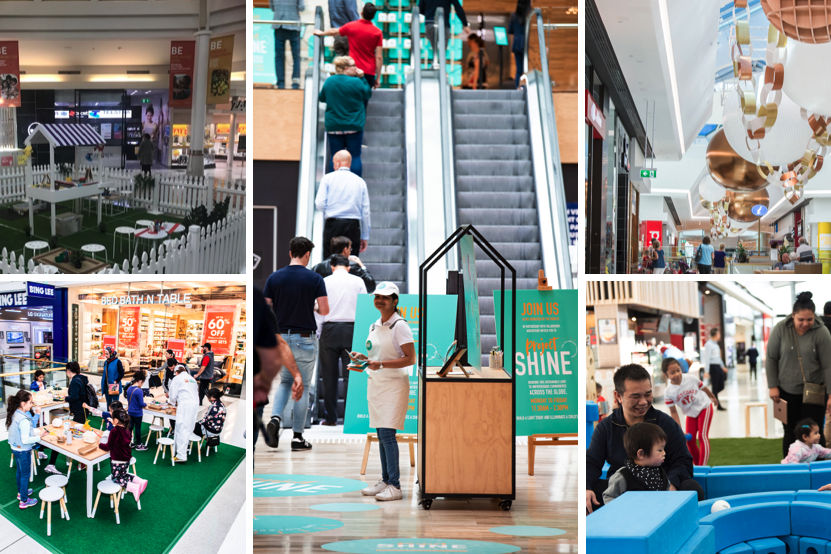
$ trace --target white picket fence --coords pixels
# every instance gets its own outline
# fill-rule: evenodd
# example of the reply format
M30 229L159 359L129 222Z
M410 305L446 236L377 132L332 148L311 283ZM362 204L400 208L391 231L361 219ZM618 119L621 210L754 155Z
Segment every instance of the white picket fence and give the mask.
M246 214L243 209L227 216L223 221L206 228L193 225L181 238L175 239L166 246L162 245L147 252L143 252L140 258L136 256L99 272L105 274L234 274L244 273L246 258ZM14 252L10 253L4 248L0 254L0 274L39 274L47 272L43 266L36 266L31 259L25 265L23 256L16 257Z
M102 177L97 168L92 168L96 180L110 182L110 191L124 197L124 203L130 207L161 212L172 215L186 216L194 206L205 205L210 212L214 201L221 202L230 196L229 214L245 210L245 186L240 183L228 183L224 181L191 177L179 172L159 171L153 173L157 183L154 187L136 191L134 185L134 177L141 171L104 168ZM0 168L0 204L26 201L24 171L22 167ZM49 171L49 166L33 166L34 181L39 184ZM82 167L81 172L85 171L87 167Z

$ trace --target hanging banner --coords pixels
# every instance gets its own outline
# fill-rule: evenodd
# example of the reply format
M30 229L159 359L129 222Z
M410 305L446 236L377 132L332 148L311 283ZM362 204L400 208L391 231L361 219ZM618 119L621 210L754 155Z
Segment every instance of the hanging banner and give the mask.
M202 344L207 343L211 343L211 348L215 355L220 356L228 355L232 353L233 336L233 331L236 309L236 305L210 305L206 307L203 329Z
M19 50L17 41L0 41L0 107L21 107L19 57Z
M168 339L166 349L173 350L176 360L180 361L184 361L185 343L185 339Z
M275 67L275 61L274 30L271 25L257 24L253 24L253 61L254 83L262 83L273 85L277 82ZM274 20L272 9L260 8L255 7L253 10L253 18L255 21L260 20Z
M106 360L106 349L108 346L114 349L118 348L117 347L116 342L118 337L110 335L104 335L102 341L102 349L99 356L99 360Z
M578 399L582 388L578 382L577 340L578 336L578 302L576 290L556 290L552 291L522 290L517 292L516 332L517 345L515 362L516 384L516 436L529 436L535 434L578 433ZM496 325L497 341L504 346L505 355L510 357L511 341L508 323L509 319L506 314L506 336L504 340L499 337L500 325ZM494 293L495 319L498 323L501 313L501 293L497 289ZM506 291L505 306L510 307L512 299L512 291Z
M464 235L459 243L461 256L461 268L463 279L467 336L467 363L481 371L481 342L478 285L476 272L474 240L472 235Z
M192 108L193 81L195 57L195 41L172 41L171 46L169 78L169 106L175 108Z
M456 295L428 295L428 307L429 321L428 330L427 363L431 366L443 366L442 358L454 339L457 299ZM367 394L367 377L365 372L350 371L343 433L356 434L370 433ZM380 314L374 306L374 295L358 295L352 350L363 354L367 354L366 343L370 326L380 319ZM418 353L419 345L418 327L419 323L418 294L403 294L399 296L398 312L406 321L413 333L416 353ZM418 378L415 364L410 370L410 391L407 414L403 433L416 433L418 413Z
M134 349L139 348L139 331L140 307L137 306L133 307L121 307L119 310L119 319L118 342L119 348Z
M230 101L230 90L232 61L234 49L234 35L212 38L209 43L209 55L207 77L207 98L206 103L210 105L225 104Z

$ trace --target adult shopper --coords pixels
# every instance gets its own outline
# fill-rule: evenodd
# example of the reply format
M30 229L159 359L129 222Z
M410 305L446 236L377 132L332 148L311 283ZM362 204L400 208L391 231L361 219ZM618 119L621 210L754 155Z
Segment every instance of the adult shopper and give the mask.
M293 409L293 437L291 445L292 450L310 450L313 446L302 437L309 405L309 391L317 360L316 323L314 316L315 312L325 317L330 311L324 279L307 268L314 244L306 237L295 237L290 242L291 263L286 267L274 273L267 279L264 291L266 302L273 307L277 322L277 330L288 345L302 377L303 390L300 399L295 402ZM295 385L295 378L287 368L283 367L280 372L280 382L274 397L271 419L268 425L268 434L273 437L279 436L282 415Z
M712 272L713 256L714 250L709 236L704 236L701 244L698 249L696 259L698 270L700 274L711 274ZM700 253L700 259L698 256Z
M792 426L801 419L810 418L820 423L831 410L831 401L828 394L831 389L831 333L815 315L816 308L810 292L803 292L798 295L791 314L773 328L768 341L766 365L766 373L770 396L775 404L784 399L787 403L787 424L783 424L783 457L787 456L790 446L796 439ZM826 439L821 435L820 444L826 447Z
M320 349L321 371L323 380L325 420L321 424L329 426L336 426L338 417L338 393L339 371L338 362L340 359L343 374L345 403L350 371L346 368L349 362L348 352L352 347L354 324L358 295L368 293L363 280L349 273L349 260L341 255L334 255L330 258L332 274L324 279L331 312L325 316L320 337Z
M623 437L628 428L637 423L646 422L655 424L662 428L667 437L665 449L666 457L662 467L668 476L671 491L681 490L696 491L700 502L705 499L702 488L693 478L693 459L687 448L684 432L670 416L654 409L652 385L650 375L644 368L636 364L621 366L614 374L614 398L620 407L616 409L599 423L593 434L586 456L587 481L586 486L586 512L591 513L603 504L602 496L608 485L608 480L600 479L604 462L611 464L606 476L611 477L619 469L625 466L627 454L623 444Z
M145 133L141 142L137 153L141 166L143 175L151 175L151 167L152 169L155 148L151 140L150 135Z
M334 171L334 155L344 149L350 154L351 160L347 165L358 177L362 177L361 148L366 120L366 106L372 93L370 85L362 78L364 74L356 65L354 59L349 56L340 56L333 61L336 74L327 78L319 94L319 101L326 103L325 125L329 147L326 165L326 173Z
M199 394L199 405L201 406L205 395L209 389L214 375L214 362L215 364L214 354L210 343L206 343L201 346L203 356L200 364L200 368L195 377L199 384L198 392Z
M775 270L789 270L793 271L795 264L793 260L791 260L790 254L786 252L781 255L781 261L776 263L773 268Z
M339 28L349 23L360 19L357 9L356 0L328 0L330 22L331 28ZM333 49L336 57L349 55L349 41L347 37L343 36L336 36Z
M435 14L438 7L443 8L445 31L445 47L450 35L451 3L456 13L463 25L465 34L470 34L470 26L468 22L463 8L459 0L419 0L419 13L424 15L425 19L425 34L431 44L434 55L434 69L440 68L438 56L439 50L438 46L439 32L435 20Z
M365 3L361 13L361 19L327 31L314 30L315 36L324 36L347 37L349 45L349 52L357 67L361 72L361 76L371 88L377 88L380 84L381 69L383 62L383 32L371 22L376 15L376 6L371 3Z
M169 397L170 403L176 406L176 418L178 423L174 435L175 451L174 462L186 462L190 436L197 420L198 407L198 389L196 381L188 372L185 366L180 364L175 369L175 376L171 384L171 391Z
M366 342L367 356L353 351L350 357L370 361L366 369L367 381L367 394L370 426L377 430L383 477L374 486L361 490L363 495L372 496L381 501L399 500L403 498L400 485L399 452L395 430L404 430L409 398L409 373L416 360L413 335L407 323L397 312L399 290L393 282L382 282L376 286L374 303L381 316L370 328Z
M652 239L651 246L652 244L652 264L653 274L663 274L666 268L666 264L664 256L664 252L660 243L657 239Z
M285 41L289 42L292 55L293 65L291 84L291 89L300 89L300 40L301 34L300 15L305 9L304 0L269 0L270 8L272 10L275 21L290 21L298 23L286 24L273 24L275 44L275 68L277 80L277 89L285 89Z
M750 349L746 353L748 360L749 367L749 371L751 378L757 378L757 363L759 355L759 351L756 347L756 343L757 342L753 341Z
M701 363L709 371L712 391L718 402L718 395L724 388L728 371L722 359L719 342L721 338L720 329L714 328L709 331L709 339L706 343L701 358ZM726 411L719 401L717 411Z
M325 278L332 275L332 269L331 260L337 255L341 255L349 259L349 274L361 278L365 285L367 292L371 294L375 288L375 281L358 256L351 254L352 242L348 237L340 236L331 238L329 250L331 254L325 259L314 267L313 271Z
M122 381L124 377L125 373L123 365L120 359L118 359L116 350L108 345L105 349L105 354L107 358L104 363L101 384L101 390L105 398L107 407L118 400L123 390Z
M342 236L351 242L351 253L355 256L366 250L370 232L370 202L366 184L362 178L350 170L351 158L349 152L342 150L335 154L335 171L327 174L322 178L315 200L316 208L323 212L324 222L323 238L324 242L323 255L324 260L329 258L330 254L343 252L336 250L330 252L333 237Z
M524 63L525 29L526 19L530 14L532 7L532 0L518 0L515 12L511 14L511 17L507 33L513 35L513 38L511 50L514 55L516 71L515 74L515 88L519 89L519 83L521 75L525 73Z
M176 357L168 357L166 361L166 366L167 366L163 382L163 389L165 393L165 396L169 398L170 394L170 388L172 381L175 376L175 368L179 365L175 358ZM175 433L175 420L169 420L170 428L168 435L171 432Z
M715 274L726 274L726 259L725 244L720 242L718 249L713 252L713 268Z
M88 399L87 390L88 380L86 376L81 375L81 370L79 364L74 361L70 361L65 366L67 380L69 383L66 399L73 423L86 423L86 415L84 404ZM56 463L58 455L58 451L52 450L49 462L45 469L47 473L61 475L61 473L56 467ZM86 464L79 464L79 470L86 470Z

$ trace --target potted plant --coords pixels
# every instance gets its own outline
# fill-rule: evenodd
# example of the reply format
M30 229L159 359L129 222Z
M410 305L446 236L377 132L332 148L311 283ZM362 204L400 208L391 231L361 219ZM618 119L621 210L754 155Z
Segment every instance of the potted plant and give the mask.
M23 230L27 238L30 238L32 233L32 227L28 224L26 224L23 228Z
M737 247L736 254L739 263L747 263L748 259L747 252L742 243L739 243Z
M786 253L790 254L793 249L787 242L783 244L778 248L778 257L779 261L782 261L782 255Z
M51 236L48 242L50 250L54 250L57 246L59 241L59 237L56 235L52 235L54 236Z
M155 177L141 173L139 173L134 176L134 188L135 192L141 192L147 189L151 189L155 187Z
M81 250L76 250L71 252L70 257L70 261L76 269L81 269L82 265L86 258Z
M102 221L98 226L98 230L103 234L106 234L107 229L106 224L106 223Z

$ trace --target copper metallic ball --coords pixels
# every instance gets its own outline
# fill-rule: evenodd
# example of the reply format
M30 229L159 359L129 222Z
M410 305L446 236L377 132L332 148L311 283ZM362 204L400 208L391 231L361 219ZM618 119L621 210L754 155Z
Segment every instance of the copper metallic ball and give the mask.
M734 150L728 141L722 129L717 132L710 141L706 153L706 160L708 172L714 180L725 188L737 192L754 192L765 188L768 183L759 173L755 164L744 159Z
M831 42L831 0L761 0L761 5L770 23L789 38L808 44L821 44Z
M759 191L747 193L728 191L725 199L730 201L728 212L728 217L733 220L744 223L756 221L762 216L753 215L752 210L754 206L761 205L765 207L767 212L770 202L768 191L764 189Z

